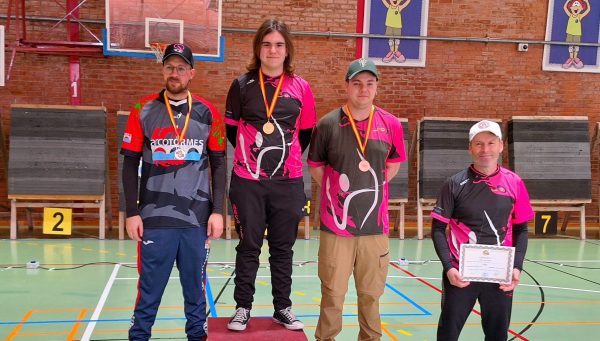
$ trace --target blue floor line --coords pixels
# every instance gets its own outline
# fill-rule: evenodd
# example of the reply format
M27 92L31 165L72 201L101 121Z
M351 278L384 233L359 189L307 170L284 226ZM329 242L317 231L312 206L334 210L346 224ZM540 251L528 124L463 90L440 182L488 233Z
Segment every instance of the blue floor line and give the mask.
M215 305L215 304L208 274L207 273L205 277L206 287L206 291L207 299L210 311L210 315L213 317L218 317L217 312Z
M419 309L425 316L431 316L432 314L424 308L422 307L414 301L412 300L390 284L386 283L386 287L393 291L395 293L403 298L408 302L412 304L415 308Z
M20 325L51 324L74 323L88 323L93 322L97 323L118 322L130 322L130 319L103 319L101 320L66 320L44 321L11 322L0 322L0 325ZM423 313L421 314L409 313L405 314L401 313L388 313L380 314L381 317L424 316L431 316L432 314L412 300L390 284L386 283L386 287L401 297ZM215 305L209 278L206 276L206 287L207 301L212 317L218 317L217 310ZM186 320L184 316L181 318L157 318L156 321L161 320L165 321L170 320ZM297 315L298 318L318 318L319 314L313 315ZM356 314L343 314L342 317L354 317L359 316ZM270 318L272 316L255 316L258 317L266 317Z
M121 323L130 323L131 319L127 318L125 319L112 319L90 320L59 320L37 321L33 321L21 322L17 321L13 322L0 322L0 326L5 325L32 325L55 324L62 324L85 323L109 323L114 322ZM385 313L379 315L382 317L396 317L419 316L423 316L423 314L417 314L411 313L407 314L397 313ZM187 319L184 317L175 317L171 318L156 318L156 321L184 321ZM319 318L319 314L307 314L305 315L295 315L299 318ZM343 314L342 317L357 317L357 314ZM272 316L268 316L253 316L253 318L272 318Z
M29 325L52 324L63 324L67 323L71 324L76 323L96 323L119 322L126 322L128 323L132 321L129 317L125 319L112 319L90 320L58 320L36 321L30 321L22 322L18 321L12 322L0 322L0 326L5 325ZM185 317L177 318L158 318L155 320L186 320Z

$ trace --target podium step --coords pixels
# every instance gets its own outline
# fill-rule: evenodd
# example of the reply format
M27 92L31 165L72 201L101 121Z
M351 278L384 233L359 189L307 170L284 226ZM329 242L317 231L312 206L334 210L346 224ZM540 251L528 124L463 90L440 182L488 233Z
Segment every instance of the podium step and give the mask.
M241 338L245 341L272 340L299 341L306 341L308 340L303 330L295 331L288 330L283 326L273 322L271 318L263 317L252 317L249 322L245 331L240 332L227 330L227 323L231 317L222 317L218 318L208 318L208 337L207 341L229 341Z

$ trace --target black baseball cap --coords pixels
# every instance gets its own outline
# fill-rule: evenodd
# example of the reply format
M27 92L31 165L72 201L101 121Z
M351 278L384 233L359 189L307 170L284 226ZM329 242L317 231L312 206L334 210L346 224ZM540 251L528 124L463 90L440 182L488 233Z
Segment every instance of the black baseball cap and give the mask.
M191 49L187 45L179 43L174 43L176 44L171 44L166 47L162 60L163 64L170 56L176 55L180 57L193 68L194 66L193 54Z

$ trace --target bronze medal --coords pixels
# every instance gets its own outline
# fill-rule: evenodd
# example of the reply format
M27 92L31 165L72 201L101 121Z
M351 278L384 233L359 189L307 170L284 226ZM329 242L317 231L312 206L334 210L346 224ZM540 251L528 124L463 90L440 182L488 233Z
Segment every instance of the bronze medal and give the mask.
M271 122L267 122L263 125L262 129L264 133L268 135L274 132L275 128L273 124Z
M365 172L369 171L371 168L370 163L366 159L366 149L371 131L372 127L374 111L375 111L375 107L371 105L371 109L369 113L369 117L365 134L364 143L362 140L355 121L350 111L350 108L346 105L343 110L347 115L348 119L351 124L352 130L355 136L360 151L363 156L361 161L359 162L358 167L360 171Z
M358 168L363 172L365 172L369 171L371 167L369 162L365 160L361 160L363 161L359 162Z

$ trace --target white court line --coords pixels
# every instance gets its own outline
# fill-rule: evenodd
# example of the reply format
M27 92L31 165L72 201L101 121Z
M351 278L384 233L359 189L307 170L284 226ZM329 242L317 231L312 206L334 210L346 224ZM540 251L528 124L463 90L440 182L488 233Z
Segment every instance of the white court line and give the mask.
M438 280L442 280L438 277L418 277L398 275L388 275L387 278L392 278L415 279L419 279ZM291 278L318 278L318 275L292 275ZM211 279L229 279L231 276L207 276ZM114 280L137 280L137 277L119 277ZM255 278L263 278L267 279L272 277L269 275L259 275ZM169 277L169 280L178 280L180 277Z
M533 284L529 284L519 283L519 286L537 288L552 289L568 291L584 292L593 293L600 293L600 291L596 290L592 290L572 288L563 287L547 286L541 286ZM441 281L441 277L424 277L414 276L392 275L388 275L387 278L395 278L415 280L430 280ZM318 278L318 275L292 275L291 278ZM115 280L137 280L137 277L118 277L120 278L115 278ZM210 279L229 279L231 276L209 276ZM260 276L256 276L256 278L261 278L268 279L272 277L268 275L262 275ZM169 280L179 279L179 277L170 277Z
M116 264L106 285L98 303L91 318L91 322L87 326L86 330L81 338L81 341L89 341L95 327L97 321L106 301L106 300L114 282L120 267L121 267L121 264Z
M316 275L293 275L290 277L295 278L318 278L318 275L314 274ZM412 279L416 277L411 276L405 276L389 275L386 277L391 278L401 278ZM227 279L231 277L232 276L209 276L208 275L209 279ZM139 278L135 277L117 277L119 278L115 278L115 280L136 280ZM271 276L269 275L259 275L255 277L258 278L271 278ZM439 280L441 278L435 278L419 277L417 278L424 279L437 279ZM169 280L172 280L179 279L179 277L169 277Z
M555 260L539 259L541 260L535 259L529 259L525 261L527 261L531 262L548 263L600 263L600 259L592 260Z
M568 291L584 292L593 293L600 293L600 291L598 290L576 289L578 288L557 287L553 286L542 286L529 284L525 284L519 283L518 286L521 287L521 286L537 288L552 289Z

